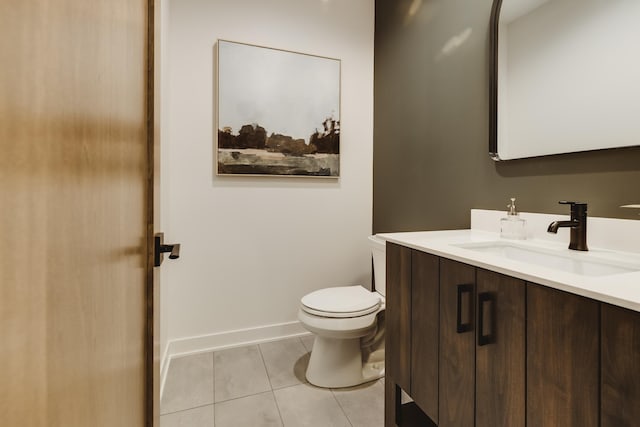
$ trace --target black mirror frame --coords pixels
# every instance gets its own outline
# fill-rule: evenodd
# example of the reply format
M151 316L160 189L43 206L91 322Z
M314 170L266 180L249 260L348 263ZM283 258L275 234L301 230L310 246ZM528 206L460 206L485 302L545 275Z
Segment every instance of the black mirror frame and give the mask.
M497 161L501 160L498 154L498 53L499 17L502 4L502 0L494 0L492 6L490 22L490 70L489 74L490 78L489 85L490 99L489 132L489 155L492 160Z

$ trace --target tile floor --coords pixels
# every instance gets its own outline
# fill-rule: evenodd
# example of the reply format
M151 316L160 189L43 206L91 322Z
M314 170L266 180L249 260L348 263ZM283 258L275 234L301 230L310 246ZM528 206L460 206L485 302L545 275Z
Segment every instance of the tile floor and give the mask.
M314 387L306 382L304 375L314 337L306 337L278 341L172 359L168 372L161 405L161 427L269 427L273 426L296 427L376 427L384 425L384 379L348 389L325 389Z

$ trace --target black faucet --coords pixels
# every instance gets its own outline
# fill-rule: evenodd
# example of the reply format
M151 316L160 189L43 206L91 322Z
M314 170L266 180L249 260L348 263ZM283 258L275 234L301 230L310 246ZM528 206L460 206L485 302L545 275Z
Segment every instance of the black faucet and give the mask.
M586 234L587 232L587 203L566 201L559 201L559 204L571 204L571 219L568 221L555 221L550 224L547 231L556 234L559 227L570 227L570 240L569 249L583 251L588 251Z

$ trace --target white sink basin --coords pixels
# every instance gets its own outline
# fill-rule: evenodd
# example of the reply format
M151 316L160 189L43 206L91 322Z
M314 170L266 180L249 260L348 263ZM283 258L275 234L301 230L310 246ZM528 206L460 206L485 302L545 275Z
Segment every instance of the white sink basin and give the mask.
M530 246L513 242L501 241L493 241L489 242L481 242L454 244L454 246L478 252L490 254L511 260L536 265L569 273L585 276L606 276L640 271L640 265L620 263L606 259L601 259L592 256L587 252L571 251L567 249L562 251Z

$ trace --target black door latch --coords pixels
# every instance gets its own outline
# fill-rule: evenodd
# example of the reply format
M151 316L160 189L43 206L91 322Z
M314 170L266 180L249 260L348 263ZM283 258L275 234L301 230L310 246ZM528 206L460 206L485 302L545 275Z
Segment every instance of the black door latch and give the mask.
M162 262L164 257L163 253L170 252L169 259L175 259L179 258L180 254L180 244L164 244L164 233L156 233L154 237L155 246L154 253L154 266L159 267Z

